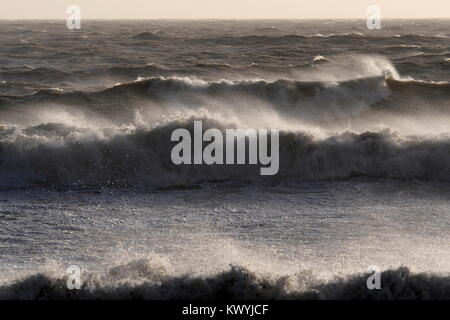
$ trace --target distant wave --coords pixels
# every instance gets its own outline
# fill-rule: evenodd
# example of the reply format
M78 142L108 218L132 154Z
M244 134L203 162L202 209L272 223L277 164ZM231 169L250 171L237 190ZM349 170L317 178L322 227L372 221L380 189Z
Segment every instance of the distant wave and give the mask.
M323 56L318 55L320 56L318 56L314 57L314 63L319 63L328 62L331 60Z
M44 67L40 68L36 68L28 70L18 71L13 71L1 72L0 75L2 79L6 79L8 81L16 81L18 82L25 81L29 82L34 81L38 81L45 82L45 80L51 79L55 81L58 80L64 79L70 76L68 72L55 68L49 68Z
M284 43L298 41L306 41L311 40L315 41L323 39L325 42L336 41L342 43L351 42L356 40L384 42L388 39L394 39L401 42L407 43L423 41L434 41L437 39L449 38L447 36L442 34L434 35L427 35L411 33L409 34L387 35L376 35L366 34L359 32L348 32L346 33L332 33L324 34L320 33L312 34L301 34L295 33L279 35L265 35L261 34L230 36L222 36L214 38L196 37L184 40L183 41L187 43L212 42L219 44L233 44L237 45L247 43L251 43L255 44L262 43Z
M150 32L142 32L138 34L137 34L132 37L132 39L143 40L159 40L163 39L161 36L156 33Z
M411 44L400 44L398 45L391 45L382 47L382 49L402 50L409 49L420 49L421 47L422 46Z
M65 71L57 69L47 68L42 68L28 69L17 71L4 71L0 72L0 84L4 81L11 82L27 82L37 87L41 86L46 87L43 83L61 84L74 84L78 87L84 88L83 83L87 82L93 85L102 85L107 79L116 79L122 82L127 82L132 81L140 77L178 77L182 76L207 77L217 77L217 74L212 72L220 72L221 76L229 75L238 78L245 78L245 75L240 75L239 72L246 74L254 72L255 76L260 72L287 72L292 71L290 66L258 66L257 64L239 65L232 65L225 63L199 62L179 66L171 68L152 63L139 66L120 65L104 67L100 66L84 70L77 70Z
M88 273L83 276L83 287L79 290L68 290L66 285L67 277L54 274L43 273L31 275L0 287L0 299L41 300L55 299L62 300L123 299L182 300L257 300L299 299L342 300L409 300L450 299L450 277L424 273L415 274L405 267L383 271L381 275L381 290L368 290L366 284L369 274L356 274L338 278L325 282L316 278L309 272L280 277L259 274L240 266L232 266L229 270L207 276L174 275L162 266L147 259L140 259L112 268L105 274Z

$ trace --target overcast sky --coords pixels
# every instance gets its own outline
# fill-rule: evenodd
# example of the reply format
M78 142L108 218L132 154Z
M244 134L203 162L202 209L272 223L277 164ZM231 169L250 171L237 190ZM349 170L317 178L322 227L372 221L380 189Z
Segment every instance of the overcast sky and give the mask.
M194 19L200 18L239 19L286 18L293 19L316 18L367 18L366 9L369 5L376 4L380 6L382 18L450 18L450 0L380 0L376 1L364 0L125 0L10 0L0 0L0 19L65 19L67 6L74 4L81 7L82 18L89 19L159 19L163 18Z

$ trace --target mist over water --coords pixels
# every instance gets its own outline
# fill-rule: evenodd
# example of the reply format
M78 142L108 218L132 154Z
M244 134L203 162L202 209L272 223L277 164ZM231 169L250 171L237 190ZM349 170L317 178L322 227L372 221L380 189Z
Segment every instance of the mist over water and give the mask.
M0 298L146 298L150 299L197 298L448 298L448 252L450 169L450 62L449 21L386 21L382 30L368 31L364 21L270 21L209 21L84 22L82 31L70 31L60 22L0 22ZM280 170L276 176L260 177L259 166L174 166L170 160L172 130L186 127L192 134L194 120L202 120L204 128L280 128ZM87 269L84 289L76 294L66 291L64 270L73 263ZM365 292L366 269L373 264L386 271L383 276L384 292Z

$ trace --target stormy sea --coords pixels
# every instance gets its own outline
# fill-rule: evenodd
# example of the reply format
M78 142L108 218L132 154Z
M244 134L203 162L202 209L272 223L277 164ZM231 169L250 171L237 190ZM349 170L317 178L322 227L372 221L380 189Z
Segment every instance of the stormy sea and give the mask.
M197 21L169 20L121 21L83 21L81 30L68 30L64 21L0 21L0 299L450 299L450 20L383 20L382 30L368 30L364 20L309 20ZM202 121L204 128L279 128L279 172L274 176L261 176L255 165L176 165L171 162L172 132L179 127L192 131L194 119ZM68 290L66 269L75 264L83 270L80 290ZM373 270L380 270L381 287L370 291L366 283Z

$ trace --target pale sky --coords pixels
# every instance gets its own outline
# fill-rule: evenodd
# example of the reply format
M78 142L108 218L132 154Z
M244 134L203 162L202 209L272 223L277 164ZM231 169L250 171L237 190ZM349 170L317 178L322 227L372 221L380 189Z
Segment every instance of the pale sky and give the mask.
M381 18L450 18L450 0L326 0L125 0L4 0L0 0L0 19L67 19L66 7L70 5L78 5L81 9L82 18L87 19L240 19L257 19L274 18L278 19L355 18L366 19L366 8L370 5L378 5L381 9Z

